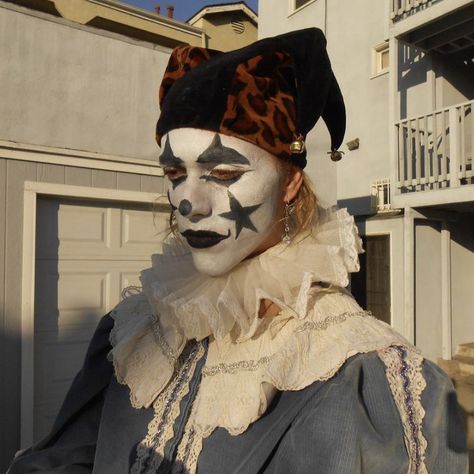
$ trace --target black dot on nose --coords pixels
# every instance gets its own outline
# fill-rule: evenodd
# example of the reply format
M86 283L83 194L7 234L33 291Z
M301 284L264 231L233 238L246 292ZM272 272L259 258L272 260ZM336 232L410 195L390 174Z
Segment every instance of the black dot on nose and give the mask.
M178 209L181 215L183 216L187 216L192 210L192 206L190 202L188 200L184 199L179 203Z

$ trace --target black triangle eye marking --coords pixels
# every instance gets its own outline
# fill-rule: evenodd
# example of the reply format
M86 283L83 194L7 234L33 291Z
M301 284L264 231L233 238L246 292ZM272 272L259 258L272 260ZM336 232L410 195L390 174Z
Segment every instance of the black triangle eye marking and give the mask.
M171 146L169 137L168 137L165 144L163 151L159 158L160 165L164 167L167 166L184 167L184 162L182 159L175 156Z
M222 144L220 136L216 133L209 147L200 154L197 160L198 163L217 165L222 164L233 165L231 164L249 165L250 163L248 159L236 150L230 147L227 147Z

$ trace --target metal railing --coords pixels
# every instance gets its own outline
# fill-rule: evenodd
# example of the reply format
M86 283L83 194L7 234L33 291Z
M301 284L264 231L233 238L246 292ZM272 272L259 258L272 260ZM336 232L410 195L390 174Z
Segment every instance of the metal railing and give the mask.
M374 211L378 213L386 212L391 211L390 186L390 178L374 180L371 185L372 206Z
M393 20L399 19L415 12L441 0L390 0L391 4L390 12L392 21Z
M442 109L423 115L399 121L395 124L397 137L398 167L398 189L402 192L458 187L467 184L474 184L473 162L474 138L474 100Z

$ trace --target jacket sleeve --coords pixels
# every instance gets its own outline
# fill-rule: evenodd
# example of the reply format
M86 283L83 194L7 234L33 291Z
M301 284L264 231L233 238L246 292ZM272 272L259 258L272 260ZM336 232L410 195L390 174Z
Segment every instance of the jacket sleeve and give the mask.
M110 316L106 314L101 320L90 343L83 366L75 378L69 390L49 435L32 447L17 453L7 473L14 474L33 472L41 472L56 473L65 472L73 474L91 472L93 467L97 439L104 396L105 391L110 381L113 371L112 364L107 361L107 355L111 348L108 339L114 322Z
M348 361L338 374L327 382L327 388L305 405L280 443L268 472L281 474L291 472L296 474L315 472L319 474L401 474L408 473L427 474L468 474L466 439L457 404L455 392L449 379L438 367L427 361L423 361L422 372L426 385L421 395L422 417L421 431L426 442L421 440L421 436L413 438L415 444L420 443L418 466L408 454L406 431L412 420L402 417L386 375L386 368L375 352L355 357Z

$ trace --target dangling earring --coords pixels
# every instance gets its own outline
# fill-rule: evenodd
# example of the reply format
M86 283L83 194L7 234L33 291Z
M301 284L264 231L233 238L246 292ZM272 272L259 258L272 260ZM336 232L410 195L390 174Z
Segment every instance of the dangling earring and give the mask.
M292 239L291 237L290 230L290 217L293 212L295 207L293 203L286 202L285 205L285 213L283 221L284 227L284 232L282 237L282 241L286 244L290 244Z

